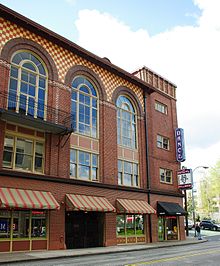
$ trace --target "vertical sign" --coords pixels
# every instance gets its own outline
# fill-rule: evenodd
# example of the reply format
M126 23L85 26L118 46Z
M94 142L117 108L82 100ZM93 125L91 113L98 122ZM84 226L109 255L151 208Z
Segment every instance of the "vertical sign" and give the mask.
M176 128L175 132L176 148L176 158L178 162L182 162L186 160L185 155L185 149L184 136L184 132L182 128Z

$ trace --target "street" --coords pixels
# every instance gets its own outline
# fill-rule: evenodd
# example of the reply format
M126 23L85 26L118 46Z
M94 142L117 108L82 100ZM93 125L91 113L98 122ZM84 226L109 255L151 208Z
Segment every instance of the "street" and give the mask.
M193 245L179 246L163 248L137 251L120 253L97 255L70 258L50 259L51 260L32 261L23 263L19 263L5 264L3 265L14 265L25 266L29 265L36 266L42 265L46 266L59 265L59 266L66 265L77 265L90 266L94 265L99 266L114 266L118 265L135 266L153 265L158 266L160 265L169 266L197 265L204 266L210 265L215 266L219 266L220 256L220 232L215 232L207 230L203 230L202 233L203 237L208 239L208 242ZM190 230L190 235L194 234L194 230Z

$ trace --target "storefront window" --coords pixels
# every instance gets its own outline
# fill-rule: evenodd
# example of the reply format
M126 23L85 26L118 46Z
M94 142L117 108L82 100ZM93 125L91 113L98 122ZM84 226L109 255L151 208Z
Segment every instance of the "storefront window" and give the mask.
M117 215L117 235L120 236L124 236L125 234L125 216L123 215Z
M135 215L135 221L136 235L140 235L144 234L144 226L143 219L143 215Z
M126 234L127 236L134 235L135 235L135 227L134 220L135 222L134 217L134 215L127 215L126 218Z
M9 211L6 211L0 210L0 238L10 238L10 233L11 219L11 215Z
M46 237L46 212L44 211L32 211L32 216L31 225L32 231L31 236L34 237Z
M158 239L159 241L168 240L178 240L178 221L176 216L167 216L165 217L159 217L158 220Z
M144 222L143 215L128 215L122 214L124 215L117 215L117 236L134 236L143 235L144 233Z
M48 212L39 210L40 211L14 211L0 210L0 239L3 238L11 238L11 230L13 239L32 238L40 237L41 238L45 238L46 236L47 221L46 216L47 218L47 213Z
M26 238L28 237L29 227L30 212L28 211L15 211L13 214L13 238Z

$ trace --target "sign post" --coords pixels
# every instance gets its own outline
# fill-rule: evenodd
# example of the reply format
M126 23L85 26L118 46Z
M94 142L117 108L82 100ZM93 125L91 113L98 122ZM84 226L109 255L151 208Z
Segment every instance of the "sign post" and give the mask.
M188 227L188 220L187 203L187 195L186 190L188 189L192 189L193 184L192 175L192 170L190 169L183 168L177 172L178 180L178 187L183 190L184 190L185 208L186 213L187 213L185 217L186 227L186 236L190 235L189 234Z

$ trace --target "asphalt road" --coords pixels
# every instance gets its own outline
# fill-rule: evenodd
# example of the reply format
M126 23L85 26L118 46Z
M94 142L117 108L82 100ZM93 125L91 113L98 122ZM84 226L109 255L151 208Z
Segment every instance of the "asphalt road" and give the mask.
M194 245L178 246L172 247L138 251L121 253L98 255L87 256L83 257L71 258L66 258L50 260L38 261L32 261L24 263L13 263L13 265L25 266L27 265L38 266L42 265L47 266L65 266L69 265L86 266L123 266L142 266L146 265L163 266L197 266L195 265L204 266L220 266L220 232L214 232L206 230L202 230L203 237L208 239L208 241L204 243ZM191 234L195 233L192 230L190 233Z

